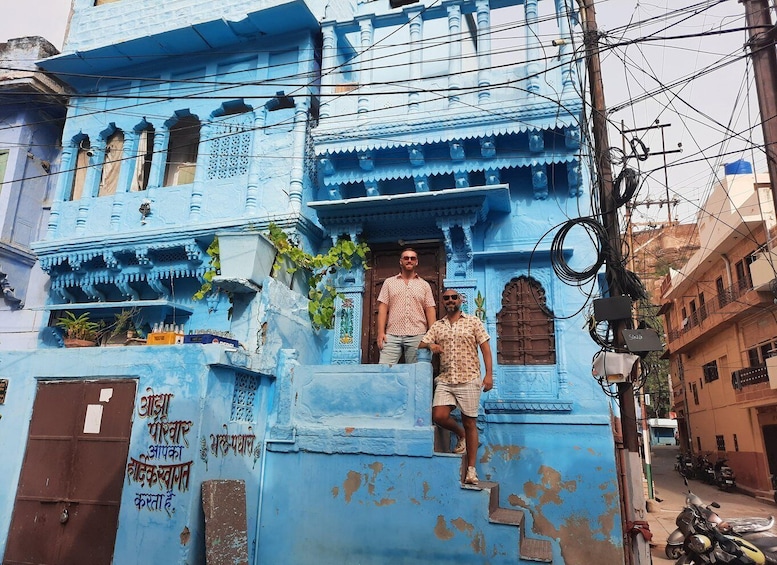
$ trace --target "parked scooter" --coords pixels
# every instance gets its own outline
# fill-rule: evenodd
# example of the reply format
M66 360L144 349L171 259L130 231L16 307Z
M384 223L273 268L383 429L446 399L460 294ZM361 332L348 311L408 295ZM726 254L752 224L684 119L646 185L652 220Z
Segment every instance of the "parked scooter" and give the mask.
M715 473L713 465L708 459L707 455L699 454L696 458L694 465L695 477L709 484L715 484Z
M727 458L724 457L717 460L714 466L715 483L721 490L730 491L736 487L735 476L734 472L727 464Z
M719 504L714 502L706 507L699 497L695 495L689 490L686 496L686 505L677 520L678 528L668 536L665 553L669 559L677 559L684 554L687 535L680 526L680 518L687 508L695 508L700 515L712 526L721 533L731 537L735 540L740 539L758 547L765 556L767 564L777 563L777 557L775 544L777 536L760 537L760 532L766 532L774 526L775 520L774 515L767 518L737 518L724 521L712 508L720 508Z
M675 470L685 477L692 479L695 478L695 473L693 459L690 453L682 452L676 456Z

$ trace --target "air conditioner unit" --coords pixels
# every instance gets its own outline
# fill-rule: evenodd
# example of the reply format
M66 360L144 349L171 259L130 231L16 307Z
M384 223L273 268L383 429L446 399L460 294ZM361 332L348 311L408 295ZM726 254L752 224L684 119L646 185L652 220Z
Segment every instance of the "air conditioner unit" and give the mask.
M777 389L777 357L771 356L765 359L767 369L767 373L769 380L769 384L771 389Z
M775 271L777 267L777 253L764 251L756 254L756 260L749 265L752 283L755 290L769 290L769 285L776 278Z

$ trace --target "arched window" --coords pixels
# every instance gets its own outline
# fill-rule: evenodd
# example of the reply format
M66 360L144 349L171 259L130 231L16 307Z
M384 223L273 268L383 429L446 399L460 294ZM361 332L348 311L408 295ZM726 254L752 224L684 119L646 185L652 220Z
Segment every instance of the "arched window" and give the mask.
M70 200L76 201L82 197L88 168L90 164L90 158L92 154L91 145L88 136L82 136L74 143L77 143L77 154L73 166L74 169L72 177L73 180L70 191Z
M136 130L138 138L138 144L135 156L134 170L131 182L130 191L142 191L147 189L150 175L153 156L153 151L155 131L152 125L144 122L141 130Z
M200 137L201 124L198 118L190 114L178 118L176 122L169 127L169 139L167 153L167 160L164 181L164 186L171 186L189 184L194 182Z
M539 365L556 363L555 331L553 315L546 305L545 291L537 281L527 276L513 278L506 286L502 294L502 308L497 314L497 359L499 364L512 365Z
M106 140L105 153L98 192L98 196L111 195L116 193L123 156L124 142L124 133L120 130L115 130Z

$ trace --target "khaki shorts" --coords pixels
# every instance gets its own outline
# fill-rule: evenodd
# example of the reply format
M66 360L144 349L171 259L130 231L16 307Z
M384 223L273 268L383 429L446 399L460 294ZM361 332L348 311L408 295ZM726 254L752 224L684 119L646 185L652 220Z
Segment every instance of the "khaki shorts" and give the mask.
M478 414L480 398L482 387L482 381L478 378L462 384L450 384L435 382L435 388L433 400L433 406L458 406L462 413L467 416L475 418Z

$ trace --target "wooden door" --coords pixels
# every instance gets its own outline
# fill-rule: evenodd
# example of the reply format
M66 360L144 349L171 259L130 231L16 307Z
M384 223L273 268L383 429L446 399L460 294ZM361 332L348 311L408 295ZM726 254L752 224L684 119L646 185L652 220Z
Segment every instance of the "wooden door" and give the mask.
M377 299L382 285L386 278L397 275L400 271L400 258L403 247L396 244L371 246L370 268L366 273L365 290L363 310L362 337L362 362L366 364L373 364L378 362L380 353L377 347ZM441 244L412 245L419 258L417 273L431 285L433 295L437 304L438 318L445 313L439 303L439 298L445 276L445 251Z
M38 387L3 565L108 565L112 562L118 517L129 444L136 385L134 380L112 380L108 381L71 381L41 382Z

